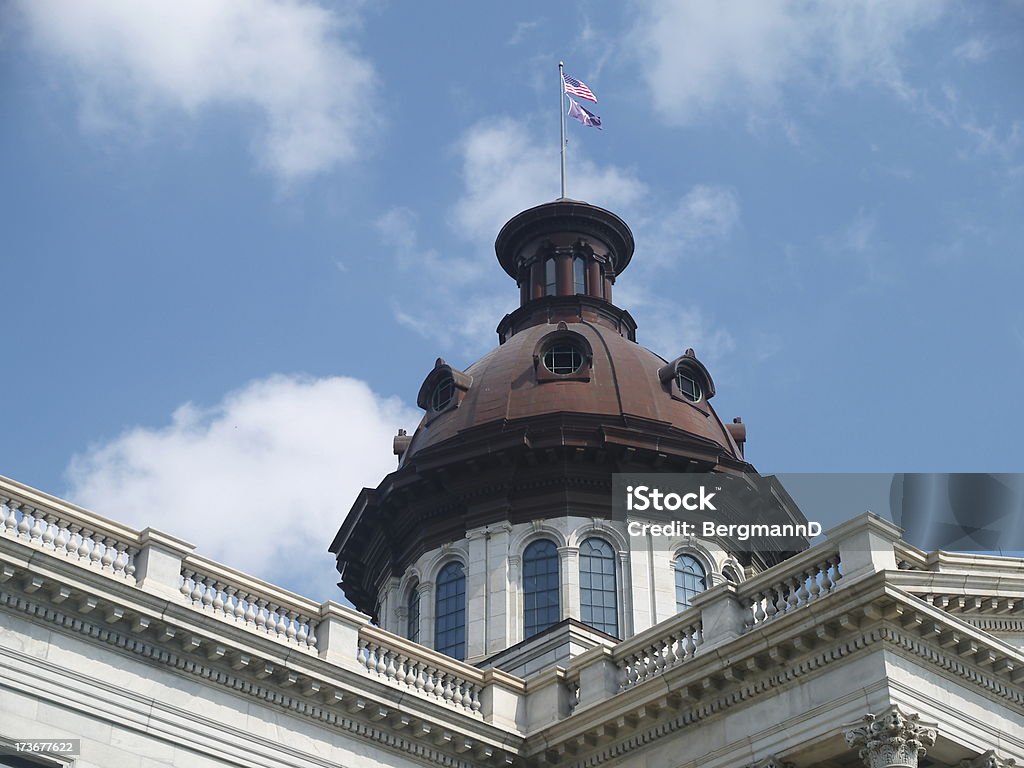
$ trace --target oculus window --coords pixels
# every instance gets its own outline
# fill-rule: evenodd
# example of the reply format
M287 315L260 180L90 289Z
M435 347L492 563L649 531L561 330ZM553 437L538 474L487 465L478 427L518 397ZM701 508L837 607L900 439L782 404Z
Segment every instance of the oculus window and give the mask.
M570 375L577 372L582 366L584 357L582 352L575 344L565 341L559 341L551 345L544 354L543 359L544 366L552 373L558 375Z

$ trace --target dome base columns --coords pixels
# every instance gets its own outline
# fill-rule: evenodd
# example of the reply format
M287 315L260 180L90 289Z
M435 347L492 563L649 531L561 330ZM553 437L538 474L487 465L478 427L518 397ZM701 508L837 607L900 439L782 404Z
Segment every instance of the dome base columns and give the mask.
M866 768L917 768L921 759L935 742L937 734L937 723L922 722L918 714L906 714L895 704L878 713L865 715L860 721L844 727L846 743L852 749L856 749Z

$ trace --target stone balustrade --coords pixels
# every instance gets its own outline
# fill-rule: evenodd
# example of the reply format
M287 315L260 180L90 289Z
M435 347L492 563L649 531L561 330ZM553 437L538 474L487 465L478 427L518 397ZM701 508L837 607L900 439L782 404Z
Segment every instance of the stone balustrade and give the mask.
M842 580L841 555L834 542L826 541L745 582L737 588L737 594L747 613L745 627L748 631L795 611L833 592Z
M357 659L360 667L370 674L396 685L478 716L481 709L481 695L485 682L485 674L475 667L448 657L370 625L365 625L359 632Z
M138 532L77 507L10 480L2 479L0 483L0 535L9 537L96 570L117 579L132 579L136 570L136 559L140 545Z
M319 615L320 605L312 601L195 555L188 555L182 562L179 591L187 602L194 607L237 623L251 630L265 634L276 640L294 645L304 650L315 651L317 640L316 632L317 624L313 617Z
M664 622L622 643L615 648L613 655L618 672L618 689L624 690L640 684L694 657L704 642L701 609L691 608Z

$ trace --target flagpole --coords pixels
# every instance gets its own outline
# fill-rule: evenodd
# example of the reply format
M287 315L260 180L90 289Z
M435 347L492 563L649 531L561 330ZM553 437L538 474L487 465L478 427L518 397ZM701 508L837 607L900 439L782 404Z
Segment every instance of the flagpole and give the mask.
M561 165L561 197L566 198L566 153L565 120L564 97L564 64L561 60L559 63L559 75L560 105L559 109L560 117L560 127L561 131L560 136L561 141L560 145Z

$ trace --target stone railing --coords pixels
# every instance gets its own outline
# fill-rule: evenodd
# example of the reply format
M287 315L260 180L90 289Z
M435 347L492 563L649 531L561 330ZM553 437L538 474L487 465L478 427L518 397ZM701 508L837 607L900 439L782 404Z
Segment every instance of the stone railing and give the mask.
M6 536L101 572L114 578L126 580L134 577L140 544L138 532L78 507L5 478L0 478L0 536Z
M826 541L743 583L737 587L737 594L746 612L746 630L751 630L801 608L835 591L842 579L841 556L834 542Z
M190 605L285 643L291 644L308 651L315 651L317 641L315 616L319 616L320 604L197 555L187 555L182 562L179 591Z
M370 625L364 625L359 634L357 657L358 665L368 673L395 685L406 688L423 696L437 700L478 716L481 709L481 693L485 684L485 673L475 667L458 661Z
M704 642L701 609L691 608L666 621L659 624L616 646L612 656L618 670L618 690L625 690L653 678L694 657Z

